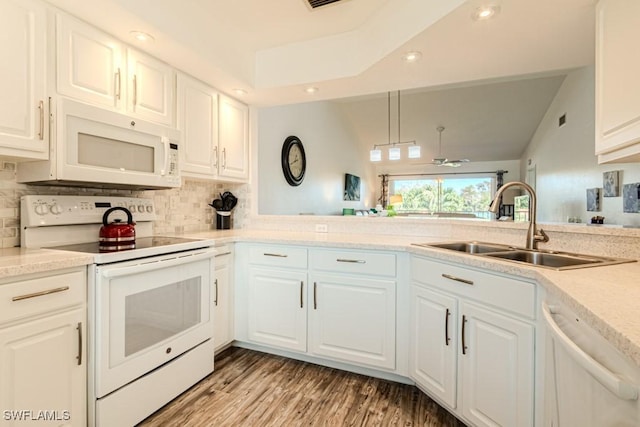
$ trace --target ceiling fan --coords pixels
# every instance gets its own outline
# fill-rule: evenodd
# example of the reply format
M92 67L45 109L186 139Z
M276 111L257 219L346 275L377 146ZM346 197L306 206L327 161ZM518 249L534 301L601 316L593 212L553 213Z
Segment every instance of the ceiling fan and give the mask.
M446 129L442 126L438 126L436 129L439 134L439 157L432 160L431 164L438 166L459 167L463 163L469 162L469 159L462 159L450 160L442 156L442 132Z

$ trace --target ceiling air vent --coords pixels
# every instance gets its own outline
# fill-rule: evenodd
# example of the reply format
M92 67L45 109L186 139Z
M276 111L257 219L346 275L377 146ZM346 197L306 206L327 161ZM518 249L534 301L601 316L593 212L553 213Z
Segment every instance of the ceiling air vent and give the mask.
M339 2L345 0L305 0L312 9L318 8L324 6L334 3Z

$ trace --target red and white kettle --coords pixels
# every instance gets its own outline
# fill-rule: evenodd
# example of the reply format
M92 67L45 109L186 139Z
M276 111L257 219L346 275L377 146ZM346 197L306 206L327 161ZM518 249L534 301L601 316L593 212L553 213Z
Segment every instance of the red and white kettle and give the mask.
M113 207L104 212L103 218L103 225L100 229L99 234L99 251L106 252L135 249L135 223L133 220L132 213L127 209L123 207ZM108 224L108 216L115 211L122 211L126 213L127 217L127 222L123 223L121 219L116 219L112 222Z

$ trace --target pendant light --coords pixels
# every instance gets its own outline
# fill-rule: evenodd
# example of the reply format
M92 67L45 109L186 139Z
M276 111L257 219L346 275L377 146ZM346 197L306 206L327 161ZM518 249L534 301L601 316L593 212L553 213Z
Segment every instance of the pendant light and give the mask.
M395 142L391 142L391 114L390 110L391 98L391 92L388 92L387 113L388 111L388 142L385 144L375 144L370 152L370 161L374 162L378 162L382 160L382 152L379 147L385 146L389 146L388 153L388 160L393 161L401 160L401 145L411 144L408 148L408 158L413 159L421 158L421 150L419 145L417 145L415 140L409 141L401 141L401 137L400 128L401 130L400 119L401 115L400 108L400 91L397 91L397 139Z

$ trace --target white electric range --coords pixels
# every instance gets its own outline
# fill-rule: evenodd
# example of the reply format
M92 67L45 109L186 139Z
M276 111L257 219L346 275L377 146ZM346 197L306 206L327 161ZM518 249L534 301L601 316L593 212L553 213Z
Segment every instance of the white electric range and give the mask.
M213 315L214 241L207 239L189 239L174 237L154 236L152 232L155 209L152 199L90 196L28 196L21 197L21 243L25 248L44 248L93 254L94 262L88 268L88 410L89 426L123 426L136 424L213 371ZM136 231L135 248L126 250L101 252L97 242L105 211L114 206L124 207L132 212ZM110 222L119 217L126 221L125 212L115 211L109 217Z

